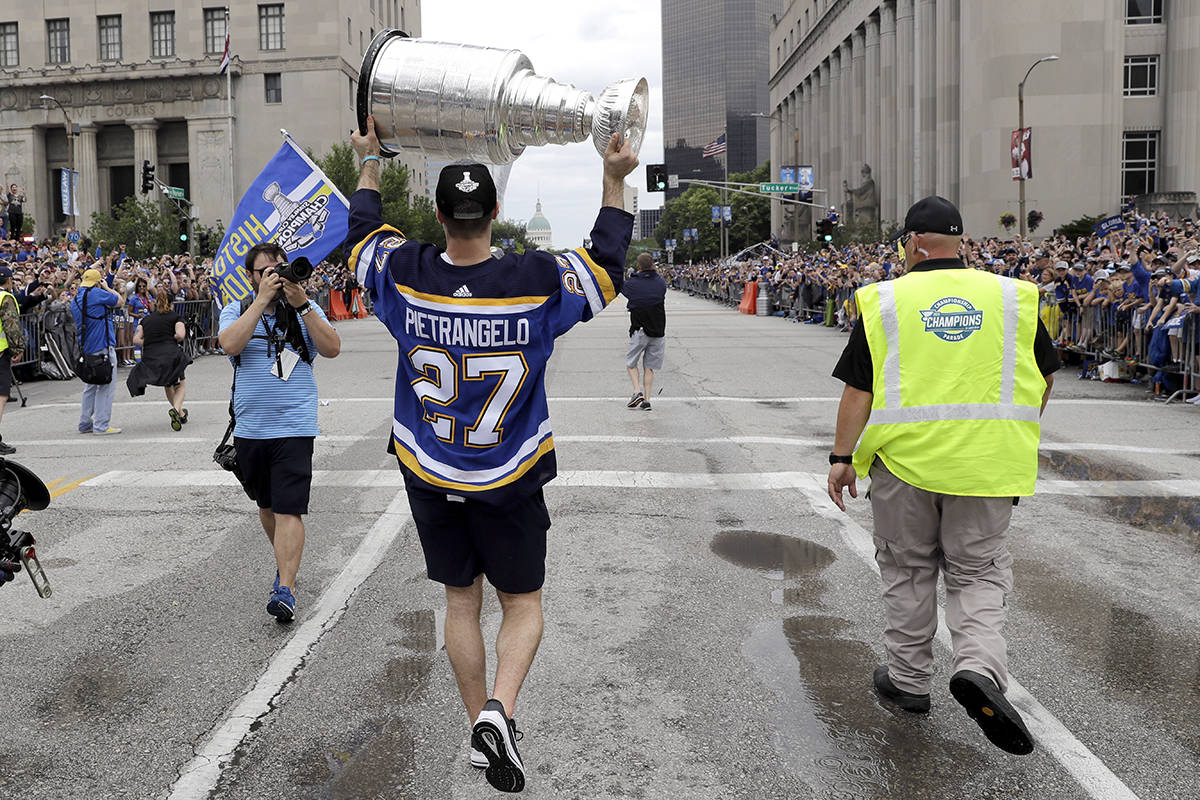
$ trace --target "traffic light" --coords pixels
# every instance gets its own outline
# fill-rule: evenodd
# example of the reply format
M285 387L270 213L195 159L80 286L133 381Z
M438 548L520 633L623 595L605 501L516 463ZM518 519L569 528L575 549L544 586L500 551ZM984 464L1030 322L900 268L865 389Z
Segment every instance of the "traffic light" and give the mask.
M179 222L179 237L180 245L182 249L181 252L187 252L189 221L186 217L180 217Z
M817 221L816 225L817 229L817 240L821 242L832 242L835 225L833 221L827 218L824 218Z
M665 164L647 164L646 169L647 192L665 192L667 188L667 174Z
M151 192L154 188L155 184L155 176L154 178L155 167L147 160L143 160L141 191L144 194Z
M202 254L206 254L209 252L210 238L210 232L206 229L201 229L197 236L199 249Z

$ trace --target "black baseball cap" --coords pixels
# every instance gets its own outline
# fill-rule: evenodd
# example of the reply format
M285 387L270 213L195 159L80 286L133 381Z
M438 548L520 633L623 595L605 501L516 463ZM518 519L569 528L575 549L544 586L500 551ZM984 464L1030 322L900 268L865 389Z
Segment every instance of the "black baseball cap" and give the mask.
M437 209L446 217L458 220L472 220L490 216L497 203L497 194L495 185L487 167L479 163L449 165L441 169L435 195Z
M963 233L963 223L958 209L948 200L940 196L932 195L915 202L907 211L903 227L891 237L891 241L895 241L905 235L912 233L936 233L960 237Z

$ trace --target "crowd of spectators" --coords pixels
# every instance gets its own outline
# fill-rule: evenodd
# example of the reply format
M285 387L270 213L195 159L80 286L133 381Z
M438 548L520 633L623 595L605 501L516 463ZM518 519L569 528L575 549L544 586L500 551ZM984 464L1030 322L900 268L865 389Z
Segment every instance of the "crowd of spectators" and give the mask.
M1041 292L1041 317L1061 349L1080 365L1080 378L1099 378L1102 364L1121 364L1105 373L1144 381L1155 395L1181 389L1192 391L1200 369L1197 339L1200 334L1200 230L1191 218L1173 221L1165 215L1143 216L1131 211L1123 216L1124 229L1078 237L1052 235L1036 241L1021 236L964 238L961 252L965 265L1037 284ZM743 261L697 263L663 268L672 287L738 306L749 281L765 287L771 314L800 323L834 325L848 332L857 321L853 292L865 284L899 277L906 269L897 245L882 243L855 243L793 254L774 251Z

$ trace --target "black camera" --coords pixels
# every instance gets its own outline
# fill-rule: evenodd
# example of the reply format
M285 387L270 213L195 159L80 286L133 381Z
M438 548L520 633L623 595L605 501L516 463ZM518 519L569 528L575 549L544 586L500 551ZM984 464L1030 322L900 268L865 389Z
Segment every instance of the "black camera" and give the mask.
M20 464L0 458L0 584L13 580L16 573L24 569L29 575L40 597L49 598L52 593L48 580L34 550L35 539L30 533L12 528L15 518L24 510L43 510L50 504L49 490L35 474Z
M300 283L309 278L313 272L313 267L310 261L305 257L299 257L292 261L285 261L278 264L274 267L274 272L282 278L295 283Z

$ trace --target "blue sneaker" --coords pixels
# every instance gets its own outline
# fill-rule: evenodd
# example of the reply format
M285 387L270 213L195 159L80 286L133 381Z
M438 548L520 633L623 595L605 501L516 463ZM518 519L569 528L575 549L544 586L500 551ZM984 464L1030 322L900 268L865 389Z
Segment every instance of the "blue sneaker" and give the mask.
M293 619L295 602L292 592L287 586L281 586L274 590L267 605L267 612L275 617L279 623L287 623Z

